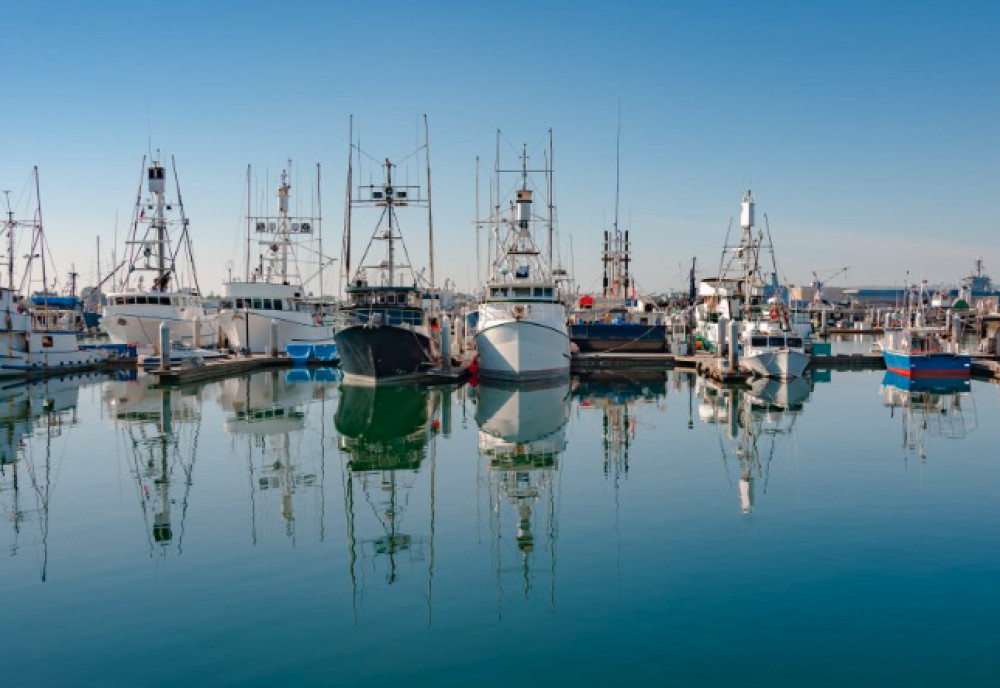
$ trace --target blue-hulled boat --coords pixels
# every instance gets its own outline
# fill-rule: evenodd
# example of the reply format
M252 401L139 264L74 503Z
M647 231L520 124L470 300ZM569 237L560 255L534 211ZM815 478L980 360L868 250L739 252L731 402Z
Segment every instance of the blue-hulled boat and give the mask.
M969 353L957 350L956 344L950 352L941 340L939 332L933 330L920 328L904 328L886 332L880 345L887 370L901 376L911 378L944 378L969 379L971 371L971 357Z

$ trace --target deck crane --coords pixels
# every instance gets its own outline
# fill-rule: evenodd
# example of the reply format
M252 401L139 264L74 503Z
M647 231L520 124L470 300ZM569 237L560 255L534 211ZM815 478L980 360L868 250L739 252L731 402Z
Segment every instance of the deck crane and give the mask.
M823 287L831 280L841 275L846 273L850 266L835 269L831 271L824 272L825 276L822 280L816 271L812 271L813 281L811 285L814 291L812 302L813 306L822 305L825 301L822 292Z

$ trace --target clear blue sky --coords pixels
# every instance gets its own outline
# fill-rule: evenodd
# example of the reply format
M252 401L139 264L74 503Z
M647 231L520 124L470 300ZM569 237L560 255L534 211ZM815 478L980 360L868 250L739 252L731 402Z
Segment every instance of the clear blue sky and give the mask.
M20 193L34 164L40 165L46 227L62 274L72 260L90 282L98 233L109 246L117 212L123 228L131 210L141 155L152 145L176 156L204 289L219 289L227 260L241 261L246 164L275 173L290 156L304 173L323 163L325 232L329 248L340 242L349 114L354 113L364 147L377 157L399 157L411 151L421 114L430 118L439 276L451 276L464 288L474 282L474 157L490 168L496 127L514 142L535 142L554 128L558 212L565 253L572 234L577 279L585 287L598 284L598 237L613 216L616 111L622 106L622 221L632 229L637 255L635 274L648 291L680 285L692 255L713 266L744 189L751 185L770 221L780 265L791 282L807 282L811 271L851 265L848 282L891 284L904 278L955 281L979 254L1000 279L996 188L1000 180L1000 8L990 2L690 2L544 3L406 2L75 2L7 0L0 7L4 63L0 188ZM424 256L425 243L411 236L411 251Z

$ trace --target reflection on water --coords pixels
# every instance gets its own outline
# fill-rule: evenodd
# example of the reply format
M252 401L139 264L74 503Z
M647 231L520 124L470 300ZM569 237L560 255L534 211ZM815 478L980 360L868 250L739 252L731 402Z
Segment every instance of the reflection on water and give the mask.
M558 459L567 447L566 428L570 413L570 386L568 380L557 384L516 387L481 385L477 395L476 420L479 427L479 452L489 462L485 486L489 496L493 567L496 572L498 607L504 595L504 582L507 574L519 575L524 598L529 598L532 587L531 559L544 556L548 561L550 603L554 605L556 570L557 509L554 480L559 467ZM507 533L513 531L518 566L511 567L506 561L511 555L505 546Z
M106 384L103 398L124 450L129 472L135 483L135 496L149 542L150 555L159 554L164 557L174 541L177 526L176 552L182 554L184 526L193 484L201 422L202 398L195 392L152 388L146 384L134 382L114 382ZM175 504L179 507L179 514L174 513Z
M916 380L887 371L883 378L881 391L883 403L889 409L891 417L899 416L902 432L901 444L905 460L913 457L922 462L926 460L929 445L934 438L949 439L963 439L979 425L975 404L971 394L971 381L967 379L936 379Z
M991 487L1000 477L992 452L1000 410L994 387L980 383L930 387L870 372L833 372L830 383L759 381L738 388L716 385L684 371L590 375L554 385L441 388L343 386L332 369L267 372L178 389L155 389L147 378L129 382L85 377L0 389L0 594L5 601L5 677L56 685L97 684L110 664L127 685L230 681L388 685L421 676L506 686L529 671L545 682L612 683L628 660L630 682L723 683L746 678L741 669L780 646L774 684L819 674L845 679L838 643L848 636L852 654L874 649L870 664L919 679L899 657L918 658L929 640L948 651L940 618L959 618L973 630L951 646L988 657L994 615L1000 608L990 574L1000 566ZM901 425L905 455L940 457L908 473L896 456ZM270 650L246 661L246 639L266 630ZM89 621L100 620L103 658L95 659ZM518 640L524 627L546 639L544 647ZM395 662L358 661L390 647ZM664 648L675 649L663 665L645 662ZM732 649L732 665L716 662L720 645ZM66 667L46 661L54 649L67 656ZM913 627L920 641L895 631Z
M745 514L751 514L755 508L757 488L766 494L771 463L779 444L786 442L794 449L793 435L795 423L812 390L810 378L799 378L784 382L768 379L754 379L746 390L736 386L725 386L703 378L698 379L702 397L698 415L702 422L716 426L720 437L719 446L728 477L734 472L738 475L738 492L741 511Z
M435 464L433 450L440 421L432 420L443 396L450 392L411 386L345 386L341 390L335 421L340 438L340 450L347 458L344 478L344 498L353 611L356 619L370 579L382 578L388 586L399 582L403 573L425 576L428 622L432 620L435 514ZM412 513L411 505L421 500L420 490L427 501L424 513ZM428 447L431 451L429 472L421 472L422 464L428 457Z
M667 378L668 372L658 372L618 374L614 373L597 373L574 379L573 395L578 398L579 409L599 412L601 416L603 469L606 476L613 476L616 481L629 472L629 452L636 435L639 418L638 407L650 405L658 412L665 408Z
M37 524L41 552L39 565L41 581L46 581L48 576L48 545L50 504L60 467L54 464L53 443L77 425L78 392L81 385L92 383L98 378L92 375L80 375L64 378L56 378L30 383L9 383L0 387L0 507L12 529L8 552L13 558L21 554L21 538L23 529L32 523Z

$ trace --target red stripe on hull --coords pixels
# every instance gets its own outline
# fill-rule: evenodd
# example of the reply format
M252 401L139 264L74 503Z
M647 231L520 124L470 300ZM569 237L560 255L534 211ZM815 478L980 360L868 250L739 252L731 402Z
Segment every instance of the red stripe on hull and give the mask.
M970 377L970 369L927 370L926 369L914 370L889 367L889 371L907 378L948 378L961 379Z

